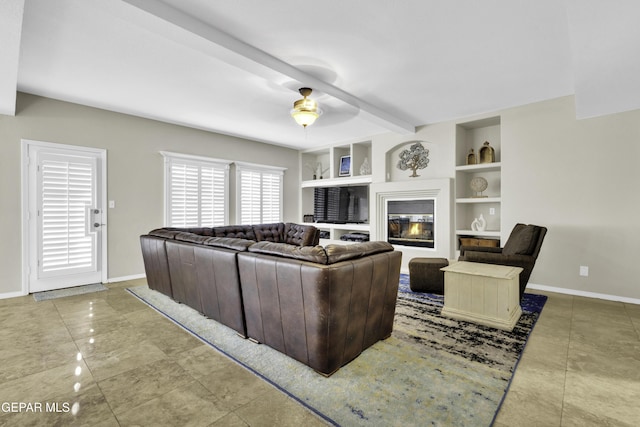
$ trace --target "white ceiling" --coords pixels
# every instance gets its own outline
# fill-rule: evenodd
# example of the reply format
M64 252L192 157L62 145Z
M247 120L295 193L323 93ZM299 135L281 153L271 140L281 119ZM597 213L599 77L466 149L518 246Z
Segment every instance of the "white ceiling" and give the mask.
M389 132L412 133L416 126L487 112L575 93L577 119L640 108L640 3L636 0L448 0L326 0L321 2L241 0L8 0L0 3L0 114L15 114L15 91L20 91L197 128L297 148L306 148ZM305 132L288 114L301 86L309 86L325 113Z

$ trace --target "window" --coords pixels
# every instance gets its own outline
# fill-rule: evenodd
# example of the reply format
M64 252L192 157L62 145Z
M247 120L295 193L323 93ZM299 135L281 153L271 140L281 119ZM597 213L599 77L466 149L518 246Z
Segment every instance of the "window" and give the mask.
M226 225L228 217L228 186L229 166L230 162L216 159L166 152L161 152L165 160L165 222L167 226L182 227L209 227Z
M239 224L253 224L277 222L282 222L283 190L283 180L284 168L264 166L240 162L236 162L237 189L237 215Z

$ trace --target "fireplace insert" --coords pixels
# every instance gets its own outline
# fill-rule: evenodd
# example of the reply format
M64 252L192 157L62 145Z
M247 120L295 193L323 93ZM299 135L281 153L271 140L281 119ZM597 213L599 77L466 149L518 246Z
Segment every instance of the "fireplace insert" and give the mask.
M387 238L389 243L396 245L415 246L429 248L434 248L435 239L434 232L434 199L426 199L424 200L399 200L387 202L387 218L388 222L387 229Z

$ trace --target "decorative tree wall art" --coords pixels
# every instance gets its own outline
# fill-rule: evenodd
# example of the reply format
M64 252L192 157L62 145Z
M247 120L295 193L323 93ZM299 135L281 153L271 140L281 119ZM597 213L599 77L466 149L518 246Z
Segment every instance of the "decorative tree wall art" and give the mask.
M418 177L417 170L427 168L429 161L429 150L424 148L420 142L416 142L410 146L410 148L403 150L399 155L400 159L397 166L400 170L412 169L412 173L409 177Z

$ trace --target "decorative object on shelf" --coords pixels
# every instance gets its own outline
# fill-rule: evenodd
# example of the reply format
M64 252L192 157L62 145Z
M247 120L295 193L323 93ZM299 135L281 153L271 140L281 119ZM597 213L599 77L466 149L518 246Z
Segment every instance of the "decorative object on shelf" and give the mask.
M420 176L415 172L419 169L423 169L427 167L429 162L428 156L429 150L424 148L421 142L414 142L409 149L405 149L399 154L400 160L396 166L401 170L411 169L413 174L409 177L416 177Z
M297 123L305 128L308 126L313 124L322 112L318 106L317 102L307 97L312 93L312 88L300 88L299 91L303 98L294 102L294 106L290 113Z
M370 175L371 173L371 168L367 157L366 156L361 166L359 171L360 173L360 175Z
M468 165L473 165L477 164L477 158L475 152L474 154L474 149L470 149L468 156L467 154L466 163Z
M340 161L339 176L350 176L351 174L351 156L341 156Z
M320 163L319 162L314 166L310 165L309 163L305 163L305 167L307 168L312 172L313 176L313 180L317 179L318 173L319 168L321 173L322 169L322 167Z
M493 147L491 147L489 142L485 141L483 145L483 147L481 147L479 151L480 163L491 163L495 162L495 151Z
M317 162L313 179L323 179L323 174L329 170L329 168L323 169L322 166L321 162Z
M495 247L499 247L500 240L491 238L466 237L460 237L459 240L460 246L466 246Z
M470 182L470 186L474 193L475 194L471 197L478 198L483 198L488 196L482 195L482 192L486 190L488 186L488 183L486 179L482 177L473 177Z
M364 233L355 231L353 232L346 233L340 236L340 240L344 241L361 242L367 242L370 240L369 233Z
M471 225L472 232L473 231L485 231L486 227L486 221L481 213L479 218L475 218Z

